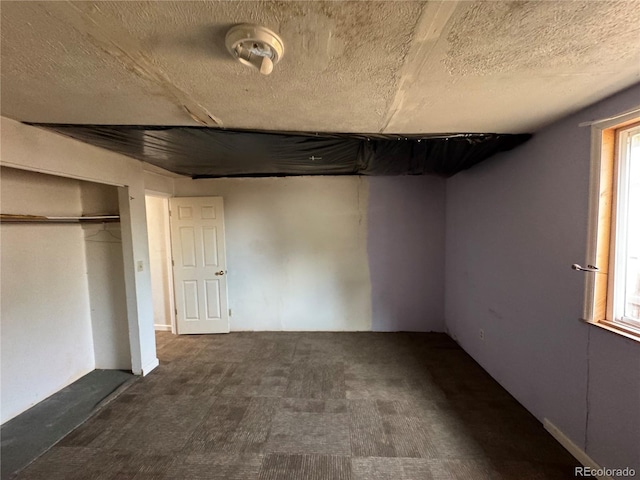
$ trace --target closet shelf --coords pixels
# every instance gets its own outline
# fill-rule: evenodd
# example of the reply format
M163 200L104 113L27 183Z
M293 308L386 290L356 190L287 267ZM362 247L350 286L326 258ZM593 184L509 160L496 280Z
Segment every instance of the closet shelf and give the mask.
M28 215L6 214L0 214L0 223L54 223L63 224L70 223L74 224L83 223L105 223L120 222L120 215L98 215L76 216L46 216Z

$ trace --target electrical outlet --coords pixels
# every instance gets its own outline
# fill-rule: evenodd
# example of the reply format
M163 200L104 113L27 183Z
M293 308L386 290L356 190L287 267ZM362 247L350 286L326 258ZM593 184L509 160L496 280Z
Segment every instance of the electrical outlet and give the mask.
M137 270L138 272L142 272L144 269L144 265L143 261L138 261L137 264Z
M233 316L232 315L232 309L229 309L229 317Z
M484 340L485 338L485 334L484 329L480 329L479 332L479 336L481 340Z

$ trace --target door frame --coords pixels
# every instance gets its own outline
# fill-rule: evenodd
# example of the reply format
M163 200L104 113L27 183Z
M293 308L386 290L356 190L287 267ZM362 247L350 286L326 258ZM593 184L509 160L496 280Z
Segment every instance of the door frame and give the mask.
M171 237L170 228L170 206L169 199L173 197L174 195L151 190L145 190L145 197L147 196L163 198L166 202L166 208L163 212L164 227L163 238L165 245L166 256L165 261L167 262L168 270L166 289L169 293L168 295L171 329L171 333L175 335L177 331L176 324L176 308L175 303L174 280Z

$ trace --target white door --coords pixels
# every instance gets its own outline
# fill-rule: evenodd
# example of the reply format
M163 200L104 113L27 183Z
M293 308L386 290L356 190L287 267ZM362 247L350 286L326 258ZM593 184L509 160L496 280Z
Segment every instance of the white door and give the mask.
M223 203L222 197L177 197L171 199L170 212L177 333L184 334L226 333L230 331L227 301L227 287Z

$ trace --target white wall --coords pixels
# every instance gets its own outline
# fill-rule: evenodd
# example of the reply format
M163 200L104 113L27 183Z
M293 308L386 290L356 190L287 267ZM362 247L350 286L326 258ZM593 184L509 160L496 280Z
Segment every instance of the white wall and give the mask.
M640 344L631 340L582 322L584 275L570 269L571 264L583 262L586 256L591 131L578 124L616 115L637 106L640 98L640 85L630 89L554 124L537 133L528 143L455 176L447 181L446 326L458 341L483 367L540 420L547 418L597 462L606 467L632 467L640 471L640 374ZM484 341L478 336L481 328L486 332Z
M87 279L89 291L95 358L95 368L131 370L131 359L126 306L126 291L124 285L124 266L120 222L106 224L89 224L83 225L85 244ZM97 183L80 181L82 211L83 215L119 214L117 187Z
M2 423L13 417L94 369L95 364L88 288L87 284L84 235L80 225L2 224L0 255L1 277L1 375ZM43 215L81 215L80 184L75 180L3 168L1 172L1 208L3 213Z
M131 359L127 317L126 294L124 283L124 268L120 225L116 223L110 224L91 224L83 227L85 243L87 279L88 283L95 357L95 368L108 369L131 370Z
M172 322L172 306L171 292L173 279L171 269L168 261L170 244L168 240L170 233L168 221L168 198L156 196L147 195L146 202L148 229L150 262L154 319L154 326L156 330L170 330Z
M228 267L229 305L232 310L231 330L371 330L371 291L366 250L368 184L358 177L289 177L257 179L175 180L176 196L223 196L225 204L226 238Z
M134 373L146 374L158 365L155 348L155 336L153 328L153 316L145 208L145 175L141 162L40 129L1 117L1 160L3 165L21 169L118 186L118 202L121 219L121 232L123 245L124 281L126 292L128 331L131 353L132 369ZM135 264L140 260L144 267L142 271L136 271ZM167 182L158 182L160 188Z
M225 205L227 255L229 270L229 296L232 330L364 330L387 331L444 331L444 179L432 177L320 177L307 177L199 180L179 179L175 181L175 196L223 196Z

